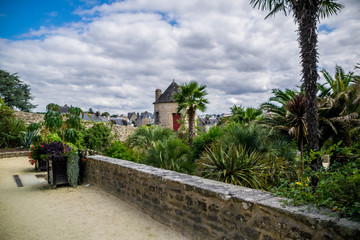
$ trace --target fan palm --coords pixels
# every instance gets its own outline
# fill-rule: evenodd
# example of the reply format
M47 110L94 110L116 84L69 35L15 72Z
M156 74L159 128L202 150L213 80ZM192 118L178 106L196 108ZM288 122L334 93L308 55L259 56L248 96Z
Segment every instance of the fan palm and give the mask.
M207 94L205 90L206 86L201 84L200 87L196 81L192 81L188 84L182 84L180 87L180 91L174 93L173 99L177 101L178 105L178 112L185 110L188 118L189 130L189 143L191 144L193 139L195 135L195 124L196 110L199 110L203 112L206 110L206 104L209 104L208 100L204 98Z
M298 25L299 38L298 39L300 47L302 67L302 79L304 84L306 103L306 121L309 133L308 140L308 145L310 149L318 149L319 137L318 109L317 100L317 79L319 78L317 70L318 53L317 52L317 22L320 17L324 18L337 13L344 7L335 0L254 0L250 0L251 5L262 10L269 10L270 12L266 17L266 18L275 14L281 11L286 15L292 13L295 21ZM321 163L314 162L312 165L312 169L317 169Z

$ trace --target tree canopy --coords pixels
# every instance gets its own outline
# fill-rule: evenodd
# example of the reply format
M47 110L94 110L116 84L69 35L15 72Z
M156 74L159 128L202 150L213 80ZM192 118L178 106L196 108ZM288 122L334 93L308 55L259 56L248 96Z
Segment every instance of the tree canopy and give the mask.
M12 108L15 108L22 111L28 112L32 109L37 106L32 104L29 101L33 99L30 94L30 88L28 84L23 83L15 73L11 74L4 70L0 70L0 96L4 101L6 105Z

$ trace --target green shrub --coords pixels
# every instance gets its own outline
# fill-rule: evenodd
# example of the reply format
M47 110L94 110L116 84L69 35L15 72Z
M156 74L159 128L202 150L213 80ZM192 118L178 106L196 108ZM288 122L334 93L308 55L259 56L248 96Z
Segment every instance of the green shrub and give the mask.
M138 154L134 151L125 146L121 141L114 141L111 146L110 148L109 148L105 151L106 155L106 156L114 158L132 161L137 162L139 162L139 158Z
M131 147L135 147L143 149L147 149L152 146L152 144L158 141L170 138L175 137L175 136L174 132L170 129L161 127L162 126L155 125L151 126L142 126L137 128L129 137L127 141L128 145Z
M142 161L144 163L152 166L184 173L189 173L193 172L194 168L194 164L192 162L190 158L191 151L189 146L182 140L178 138L171 138L167 139L164 139L160 141L153 143L148 152L146 156Z
M26 129L25 123L24 121L12 116L7 116L9 117L5 117L0 120L0 148L6 148L4 147L10 148L17 147L21 146L21 141L19 136L20 132L25 131Z
M211 144L218 138L223 134L222 128L215 126L213 127L211 127L208 132L201 134L195 137L192 144L193 150L193 155L194 159L199 159L202 153L205 149L206 147L210 147Z
M103 123L97 123L92 126L92 127L88 129L83 132L83 143L84 147L98 151L102 152L111 145L112 140L113 138L111 133L111 129Z
M267 162L264 159L264 155L254 150L250 151L244 147L231 144L225 148L220 143L216 143L205 151L204 158L205 160L203 164L204 168L203 176L220 181L237 185L254 188L264 188L266 185L265 178L263 177L264 173L268 168Z
M338 162L335 160L333 164L327 169L323 168L314 174L309 167L303 176L300 181L292 181L285 178L282 185L272 188L272 191L277 195L284 196L292 199L289 202L295 205L305 204L309 203L314 204L318 207L327 207L340 213L340 216L344 216L360 222L360 157L357 151L349 152L349 147L340 148L337 144L330 148L330 154L334 150L341 154L342 158L345 155L351 156L351 162L348 158L346 162L342 160ZM318 183L315 189L309 184L312 177L317 178ZM318 157L320 153L315 153L310 156Z

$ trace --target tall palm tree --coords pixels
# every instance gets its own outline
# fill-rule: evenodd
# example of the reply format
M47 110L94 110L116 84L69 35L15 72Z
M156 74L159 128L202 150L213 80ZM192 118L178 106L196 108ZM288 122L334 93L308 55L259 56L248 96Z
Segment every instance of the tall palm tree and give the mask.
M178 112L185 110L188 118L189 130L189 144L191 144L193 139L195 136L195 124L196 110L199 110L203 112L206 110L206 104L209 104L208 100L204 98L207 94L205 90L206 86L202 85L199 86L197 82L192 81L188 84L184 83L185 84L180 85L180 91L173 94L173 99L177 101L178 105Z
M317 70L318 53L317 52L317 23L320 17L323 18L327 17L333 14L337 14L343 7L337 0L250 0L251 5L262 10L269 10L270 12L266 17L266 18L275 14L280 11L283 11L285 15L292 13L295 21L298 25L299 43L301 51L302 73L302 80L304 84L306 105L306 121L309 133L308 140L308 145L309 149L318 149L319 139L318 107L317 102L317 81L319 77ZM311 164L313 170L317 170L321 165L321 161L317 160Z

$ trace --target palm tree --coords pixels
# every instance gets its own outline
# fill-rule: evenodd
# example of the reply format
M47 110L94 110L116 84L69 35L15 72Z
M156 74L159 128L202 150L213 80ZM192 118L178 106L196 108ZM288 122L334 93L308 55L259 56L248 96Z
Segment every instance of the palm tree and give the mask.
M260 107L267 112L267 117L264 118L262 122L268 124L276 129L285 136L289 136L295 139L299 150L301 154L302 166L302 170L304 169L303 160L303 147L307 140L308 133L308 129L305 120L306 111L305 104L305 100L302 94L289 89L282 91L278 89L274 89L273 92L275 96L270 98L269 102L263 103Z
M266 18L275 14L280 11L283 11L285 15L292 13L295 21L298 25L299 38L298 39L301 50L302 74L302 79L304 84L306 104L306 121L309 133L308 140L308 145L309 149L318 149L319 139L318 107L317 102L317 81L319 77L317 70L318 53L317 52L317 22L321 16L321 19L337 13L344 7L336 0L250 0L250 4L254 7L257 7L262 10L269 10L270 12L266 17ZM314 171L321 166L321 161L317 160L311 164Z
M203 112L206 110L206 104L209 104L208 100L204 98L207 94L205 90L206 86L204 85L199 86L197 82L192 81L188 84L181 84L179 92L174 92L173 99L177 101L178 105L178 112L185 110L188 117L189 131L189 144L191 144L193 139L195 135L195 124L196 110L199 110Z
M360 76L355 76L353 72L348 72L350 73L346 74L341 66L336 66L334 79L324 68L321 72L323 75L326 81L326 83L319 85L320 95L319 93L319 98L323 98L331 96L333 98L342 93L343 93L348 90L351 84L354 83L355 79L359 77Z

